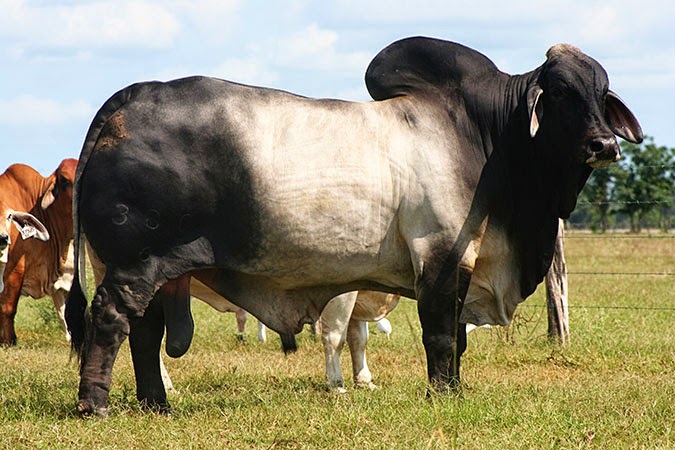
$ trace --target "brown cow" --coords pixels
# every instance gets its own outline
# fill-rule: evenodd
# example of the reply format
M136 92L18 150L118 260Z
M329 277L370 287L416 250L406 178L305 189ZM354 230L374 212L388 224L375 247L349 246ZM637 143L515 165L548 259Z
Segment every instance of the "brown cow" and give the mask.
M69 286L64 287L59 279L63 274L68 255L69 245L73 238L72 217L72 191L77 159L65 159L58 167L54 173L45 178L32 168L22 164L13 164L0 177L0 211L7 215L6 211L12 211L12 219L16 216L16 211L28 211L33 214L28 214L36 223L30 223L37 227L33 229L26 227L21 232L23 240L18 230L7 226L0 233L0 239L3 232L8 245L8 254L3 276L4 288L0 294L0 345L16 345L14 322L19 296L27 295L37 299L51 294L60 317L63 321L63 305ZM38 239L27 239L31 234Z

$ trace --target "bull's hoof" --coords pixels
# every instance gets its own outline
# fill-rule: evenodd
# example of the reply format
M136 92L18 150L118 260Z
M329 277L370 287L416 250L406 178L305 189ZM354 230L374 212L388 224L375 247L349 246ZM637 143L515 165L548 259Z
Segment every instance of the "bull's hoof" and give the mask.
M149 412L156 413L161 415L170 416L171 414L171 408L169 402L160 402L152 401L145 399L141 399L143 400L139 400L140 408L144 410Z
M463 396L463 389L462 385L451 385L445 384L443 385L432 385L432 387L427 389L426 394L426 399L430 399L440 396L438 395L447 396L462 398Z
M78 414L82 417L105 417L108 415L108 411L107 407L96 407L91 401L85 400L79 400L77 404L77 410Z

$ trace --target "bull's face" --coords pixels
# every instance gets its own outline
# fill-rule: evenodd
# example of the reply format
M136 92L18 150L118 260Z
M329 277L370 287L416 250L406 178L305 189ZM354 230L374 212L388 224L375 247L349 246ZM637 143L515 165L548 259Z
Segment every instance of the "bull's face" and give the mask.
M556 45L549 50L537 83L530 87L528 94L530 110L530 133L533 138L540 132L544 135L545 147L552 149L557 157L562 158L559 163L585 164L593 168L605 167L620 158L620 149L615 134L630 142L638 143L642 141L643 135L640 125L632 113L618 96L610 90L607 74L600 64L574 47L567 45Z
M643 138L641 127L632 113L615 93L609 90L609 82L606 72L597 62L574 47L567 45L557 45L548 50L546 63L542 66L537 79L528 89L528 105L530 121L530 135L535 141L535 146L547 168L553 171L548 174L557 184L558 194L557 212L559 217L567 219L575 206L577 197L592 169L605 167L620 158L620 149L615 134L630 142L639 143Z

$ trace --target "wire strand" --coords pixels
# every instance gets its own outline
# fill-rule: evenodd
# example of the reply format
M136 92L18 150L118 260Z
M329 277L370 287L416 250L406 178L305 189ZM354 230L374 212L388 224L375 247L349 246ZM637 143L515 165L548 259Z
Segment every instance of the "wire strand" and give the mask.
M598 309L621 310L635 310L658 311L675 311L675 307L652 307L632 306L628 306L620 305L616 306L586 305L568 305L567 308L570 309ZM556 309L555 307L550 307L546 305L526 304L522 304L517 307L535 308L539 308Z

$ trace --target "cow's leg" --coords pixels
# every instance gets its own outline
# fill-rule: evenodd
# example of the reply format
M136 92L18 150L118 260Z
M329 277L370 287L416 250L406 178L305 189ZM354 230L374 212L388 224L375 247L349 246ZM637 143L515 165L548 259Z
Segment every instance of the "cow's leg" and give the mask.
M426 351L428 376L433 388L439 390L458 387L460 380L460 359L466 348L466 325L459 322L463 300L466 296L471 276L471 271L461 266L456 266L445 273L428 274L418 285L418 310L423 333L423 343Z
M91 318L81 355L80 383L78 396L79 400L77 408L81 414L90 414L105 415L107 411L110 386L113 365L120 345L129 334L129 321L125 312L119 310L117 304L124 304L121 301L117 303L113 300L115 294L110 293L103 287L99 287L90 307Z
M141 405L149 409L161 412L167 412L169 408L162 376L160 356L161 343L164 333L164 323L162 302L167 294L164 292L166 283L157 293L146 309L143 316L132 319L129 340L136 382L137 398Z
M163 384L166 391L169 392L176 391L173 385L172 381L164 363L160 351L159 357L160 371L162 379Z
M236 320L237 324L238 333L238 337L241 341L245 341L246 339L245 331L245 327L247 319L247 315L246 311L242 309L238 309L235 313Z
M16 314L18 301L18 297L8 292L6 288L0 299L0 345L5 346L16 346L17 340L15 332L14 321Z
M17 341L14 324L15 317L23 283L23 275L25 271L25 267L22 258L10 274L5 273L4 288L0 294L0 345L5 346L12 346L16 345Z
M322 339L325 355L326 377L329 388L334 389L342 393L347 392L344 388L344 381L340 365L340 355L345 342L345 335L344 330L340 329L329 330L325 328L322 334Z
M376 385L372 383L372 375L367 364L366 357L366 348L368 337L368 326L367 322L353 319L351 319L349 323L347 334L347 342L349 347L352 362L354 382L357 387L364 387L372 390L376 389Z
M335 388L340 392L346 392L344 388L344 381L340 365L340 356L346 340L347 330L356 299L357 292L350 292L338 296L332 299L326 306L322 312L320 320L322 340L324 346L326 369L326 376L329 388Z
M62 324L64 328L66 341L70 342L71 338L67 328L67 325L65 319L65 301L68 294L67 290L61 289L57 289L51 293L52 300L58 317Z
M266 327L262 322L258 320L258 341L263 343L266 342Z

